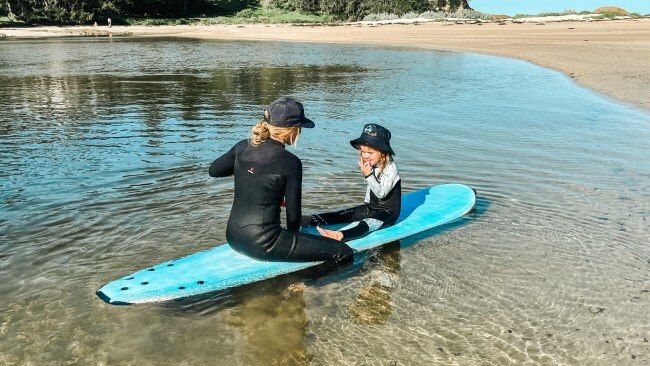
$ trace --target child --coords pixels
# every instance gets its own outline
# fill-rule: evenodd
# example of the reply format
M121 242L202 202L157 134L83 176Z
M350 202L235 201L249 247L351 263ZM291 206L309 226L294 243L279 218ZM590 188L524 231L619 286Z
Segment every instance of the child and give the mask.
M341 241L347 241L362 237L373 231L393 225L399 216L401 207L401 181L397 167L393 159L394 153L390 145L391 134L389 130L377 124L366 124L360 137L349 142L353 147L359 151L358 165L365 178L367 185L366 195L363 205L335 212L313 215L304 217L303 222L307 226L316 226L321 235ZM360 221L357 225L349 229L336 231L323 229L319 226L351 222Z

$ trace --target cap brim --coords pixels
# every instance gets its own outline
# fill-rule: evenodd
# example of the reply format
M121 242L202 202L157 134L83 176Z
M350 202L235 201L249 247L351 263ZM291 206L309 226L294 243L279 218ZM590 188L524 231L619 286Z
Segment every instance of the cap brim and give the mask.
M304 128L313 128L315 127L315 123L311 120L307 118L302 118L304 119L300 122L299 127Z

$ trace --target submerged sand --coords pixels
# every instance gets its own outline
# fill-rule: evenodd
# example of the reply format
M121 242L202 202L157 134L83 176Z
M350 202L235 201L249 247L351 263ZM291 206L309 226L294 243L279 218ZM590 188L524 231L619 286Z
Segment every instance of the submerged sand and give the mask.
M216 25L209 26L193 25L144 27L50 27L28 28L0 28L0 34L6 35L5 41L15 38L92 35L103 35L149 37L179 37L209 39L275 41L379 45L461 51L468 51L519 58L546 67L566 73L580 84L624 102L631 103L650 110L650 19L594 21L570 19L543 22L543 18L519 22L457 22L353 23L338 25Z

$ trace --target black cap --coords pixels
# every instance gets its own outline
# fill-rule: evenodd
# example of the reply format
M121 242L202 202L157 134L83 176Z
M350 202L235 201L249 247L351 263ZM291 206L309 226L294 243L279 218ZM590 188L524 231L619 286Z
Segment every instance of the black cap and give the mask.
M350 143L355 149L359 149L359 145L366 145L387 153L394 155L395 154L390 145L391 134L389 130L377 124L372 123L365 125L362 134L359 138L350 141Z
M281 97L269 104L269 105L265 110L264 120L274 126L281 127L292 127L297 126L305 128L312 128L315 126L314 122L305 117L303 105L299 102L293 99L286 97Z

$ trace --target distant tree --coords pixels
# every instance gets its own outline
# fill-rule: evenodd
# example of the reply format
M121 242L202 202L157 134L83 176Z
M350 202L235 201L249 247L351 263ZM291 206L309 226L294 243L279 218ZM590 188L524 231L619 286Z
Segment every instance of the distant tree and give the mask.
M221 15L226 15L231 14L246 8L259 5L259 0L118 0L120 3L120 15L152 17L182 17L202 14Z
M469 5L469 0L429 0L429 1L433 8L437 11L455 11L459 9L473 9Z
M371 13L391 13L400 15L409 12L421 12L429 10L453 11L459 9L470 9L468 0L0 0L0 14L6 14L11 20L21 20L27 23L48 23L71 24L87 23L98 18L109 16L114 18L121 16L144 17L163 17L174 18L192 16L201 14L218 15L228 15L250 7L266 7L334 15L341 19L358 20Z
M21 20L27 23L37 22L70 24L71 23L76 24L90 21L98 11L107 6L112 6L112 2L107 0L87 0L85 1L71 0L5 0L5 5L8 15L12 19Z
M321 0L266 0L261 2L261 5L266 5L267 7L280 9L301 11L302 12L318 12L322 9L320 9Z
M374 13L391 13L400 15L409 12L422 12L430 10L432 8L429 0L366 0L364 3L364 8L367 14Z
M260 5L275 8L308 12L320 12L335 15L345 19L359 19L370 13L390 13L401 14L412 11L419 12L427 11L433 8L428 0L326 0L263 0Z
M364 14L364 0L322 0L319 5L320 11L324 13L334 15L342 19L346 19L351 20L356 19L363 18Z
M400 15L409 12L422 12L431 10L448 11L453 11L459 9L466 9L470 8L467 0L346 0L260 0L260 6L266 7L307 12L320 12L339 16L340 18L352 20L360 19L369 14L374 13L391 13Z

